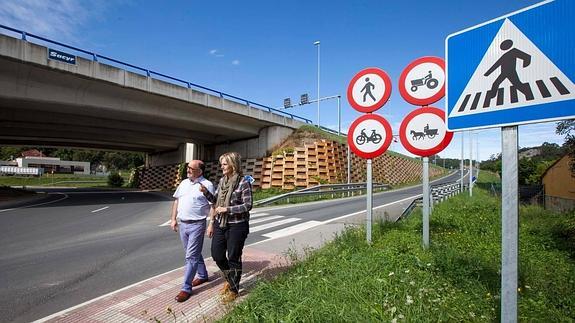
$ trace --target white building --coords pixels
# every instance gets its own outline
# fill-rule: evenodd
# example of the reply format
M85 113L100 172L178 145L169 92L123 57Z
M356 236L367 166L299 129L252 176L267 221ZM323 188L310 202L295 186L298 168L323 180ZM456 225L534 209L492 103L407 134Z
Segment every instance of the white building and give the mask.
M59 158L51 157L22 157L16 159L19 167L31 167L40 168L44 169L44 173L68 173L90 175L90 162L72 161L63 161Z

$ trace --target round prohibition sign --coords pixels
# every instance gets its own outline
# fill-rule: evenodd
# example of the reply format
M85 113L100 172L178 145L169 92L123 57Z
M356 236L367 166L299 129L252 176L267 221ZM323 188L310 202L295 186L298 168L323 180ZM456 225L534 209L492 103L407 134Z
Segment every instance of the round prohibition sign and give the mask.
M382 107L387 101L391 94L392 84L390 78L385 71L373 67L362 70L355 75L350 82L347 89L347 96L349 104L356 110L365 113L371 113Z
M405 117L401 124L399 133L401 142L405 149L414 154L423 157L427 157L438 153L445 149L451 141L454 133L447 131L445 120L445 111L434 107L427 107L414 110Z
M347 140L350 148L357 156L367 159L372 159L384 153L390 145L392 140L392 130L388 121L380 115L374 114L365 114L356 119L349 128Z
M438 57L421 57L410 63L401 73L398 85L400 93L404 100L413 105L426 106L436 102L445 96L445 64L444 60Z

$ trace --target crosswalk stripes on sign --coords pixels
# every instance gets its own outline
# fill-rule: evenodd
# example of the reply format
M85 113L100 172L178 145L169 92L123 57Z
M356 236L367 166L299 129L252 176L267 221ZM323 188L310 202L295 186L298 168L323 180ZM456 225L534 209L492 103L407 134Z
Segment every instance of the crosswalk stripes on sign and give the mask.
M457 117L498 110L510 109L539 104L575 99L575 86L571 80L508 19L505 20L458 100L448 117Z

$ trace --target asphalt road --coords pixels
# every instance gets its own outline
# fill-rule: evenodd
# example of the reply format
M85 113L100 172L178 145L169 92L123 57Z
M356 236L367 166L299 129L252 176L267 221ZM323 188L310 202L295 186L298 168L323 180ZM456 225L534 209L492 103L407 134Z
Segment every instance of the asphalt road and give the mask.
M179 268L183 265L183 251L177 234L164 224L169 220L172 200L170 195L150 192L106 192L79 190L61 190L51 193L51 200L46 204L0 211L0 300L0 321L27 322L38 319L164 272ZM310 225L320 225L325 221L366 209L365 196L303 204L294 206L254 209L250 225L250 233L246 245L267 239L278 234L290 234L292 228L304 229ZM374 207L421 194L421 186L378 194L374 195ZM203 255L209 257L209 240L205 239ZM454 174L440 181L452 181L458 179L460 175Z

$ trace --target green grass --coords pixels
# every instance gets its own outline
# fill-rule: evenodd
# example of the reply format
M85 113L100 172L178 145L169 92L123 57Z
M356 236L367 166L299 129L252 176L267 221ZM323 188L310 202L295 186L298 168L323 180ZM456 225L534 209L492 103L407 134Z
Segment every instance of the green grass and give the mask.
M438 205L434 208L430 223L430 249L422 249L421 211L415 211L411 217L399 223L375 223L371 247L365 243L365 229L351 227L320 250L309 252L305 260L296 260L292 268L272 281L260 281L249 297L222 320L229 322L244 321L354 321L366 322L379 321L407 321L418 322L441 321L475 321L480 322L499 321L500 291L501 242L500 199L491 196L484 190L476 189L472 197L462 194ZM575 319L575 213L555 214L536 207L522 207L520 211L519 292L518 311L519 321L540 322L544 321L567 322Z
M107 176L82 175L64 174L44 174L43 176L37 177L15 176L0 176L0 186L43 186L48 187L52 186L65 187L107 187ZM121 174L127 184L130 175L129 171L124 171Z
M315 126L311 125L304 125L299 128L298 127L298 131L305 131L312 132L318 134L323 138L327 140L329 140L337 142L344 144L346 144L347 141L346 137L342 136L338 136L337 134L333 134L326 131L320 129Z

